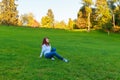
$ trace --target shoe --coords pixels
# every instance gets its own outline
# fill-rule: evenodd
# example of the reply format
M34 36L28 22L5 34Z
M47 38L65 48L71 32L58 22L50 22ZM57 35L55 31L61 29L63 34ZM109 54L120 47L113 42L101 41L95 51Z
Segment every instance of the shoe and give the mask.
M64 62L68 62L68 60L64 58L63 60Z
M55 61L54 60L56 59L52 57L51 60Z

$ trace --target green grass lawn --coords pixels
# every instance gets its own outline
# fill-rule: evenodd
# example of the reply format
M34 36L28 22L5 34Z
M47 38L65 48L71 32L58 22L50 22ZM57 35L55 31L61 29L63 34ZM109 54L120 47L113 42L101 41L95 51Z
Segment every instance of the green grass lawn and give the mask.
M116 34L112 33L108 36L107 33L102 32L98 31L93 31L89 33L87 32L76 32L63 30L51 29L30 28L6 26L0 26L0 80L120 80L120 34ZM52 61L48 59L43 58L39 58L40 53L41 49L41 45L42 39L46 36L50 38L50 41L52 46L57 48L57 52L67 59L69 59L69 63L66 63L57 59L54 60L56 61Z

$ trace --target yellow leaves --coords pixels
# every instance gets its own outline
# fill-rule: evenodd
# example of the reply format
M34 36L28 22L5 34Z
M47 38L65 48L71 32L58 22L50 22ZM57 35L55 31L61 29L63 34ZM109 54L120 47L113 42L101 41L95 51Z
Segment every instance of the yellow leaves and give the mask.
M85 11L88 13L92 13L92 9L90 7L86 6L85 7Z
M21 15L21 18L20 16L22 23L22 25L32 27L39 27L39 23L35 20L33 14L32 13L28 13L28 14Z
M18 24L16 25L21 26L22 26L22 21L20 20L18 20Z
M52 22L51 18L47 17L49 16L46 16L42 17L41 21L42 27L45 27L50 28L51 26L51 22Z
M55 22L55 28L62 29L67 29L66 23L63 21L59 21L61 22Z
M72 30L74 26L75 22L74 24L74 20L73 22L71 18L70 19L69 17L68 28Z
M42 27L45 27L50 28L54 27L54 17L53 13L51 9L48 9L47 15L43 17L42 17L41 21Z
M18 16L18 11L16 9L16 5L14 0L3 0L2 3L2 5L0 7L4 7L2 9L1 16L2 14L2 19L0 19L0 20L2 23L3 24L13 25L17 25L18 19L17 14Z
M91 5L93 4L92 0L82 0L86 3L84 4Z

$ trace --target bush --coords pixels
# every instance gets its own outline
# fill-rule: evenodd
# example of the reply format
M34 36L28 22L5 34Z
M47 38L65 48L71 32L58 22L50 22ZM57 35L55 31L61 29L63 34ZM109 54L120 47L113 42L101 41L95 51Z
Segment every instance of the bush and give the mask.
M113 28L113 32L120 32L120 27L119 26L115 26L115 28Z

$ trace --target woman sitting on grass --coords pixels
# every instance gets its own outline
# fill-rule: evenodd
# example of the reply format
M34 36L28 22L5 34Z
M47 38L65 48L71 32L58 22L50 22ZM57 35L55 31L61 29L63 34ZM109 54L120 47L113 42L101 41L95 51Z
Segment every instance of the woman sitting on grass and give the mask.
M49 39L48 38L44 38L42 44L42 48L40 56L41 59L43 54L44 56L44 57L52 60L56 60L54 58L54 56L61 60L65 62L67 62L69 61L58 54L56 53L56 49L54 48L51 49L51 44L50 46Z

